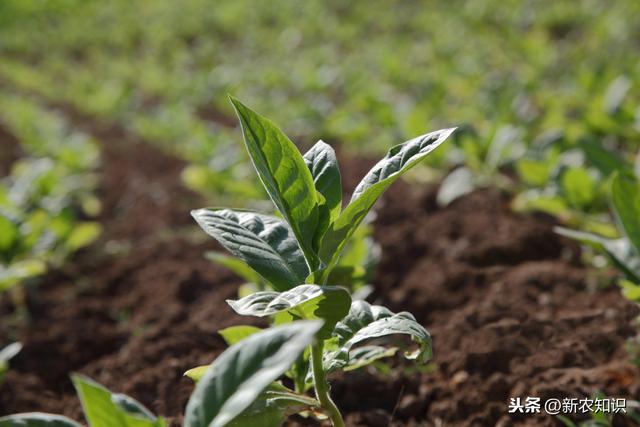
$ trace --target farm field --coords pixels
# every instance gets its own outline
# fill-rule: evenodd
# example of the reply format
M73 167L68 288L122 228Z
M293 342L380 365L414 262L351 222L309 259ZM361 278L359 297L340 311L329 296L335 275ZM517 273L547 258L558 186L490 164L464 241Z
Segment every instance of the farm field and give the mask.
M268 2L191 0L179 3L147 0L21 2L6 0L0 8L0 427L41 426L31 413L59 414L55 427L152 426L429 426L640 426L640 100L639 81L640 6L635 2L404 2L391 9L386 2ZM547 410L545 401L625 400L625 411ZM513 409L516 401L539 397L542 408Z

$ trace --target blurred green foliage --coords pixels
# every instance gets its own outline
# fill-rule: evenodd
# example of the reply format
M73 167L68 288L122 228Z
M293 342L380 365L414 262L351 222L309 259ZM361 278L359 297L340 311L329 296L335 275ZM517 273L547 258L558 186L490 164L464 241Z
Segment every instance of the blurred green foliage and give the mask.
M637 144L638 62L633 53L640 30L640 21L631 18L640 14L640 3L633 1L479 1L401 2L390 7L386 1L360 2L219 1L191 0L178 2L149 0L85 1L48 1L41 9L19 6L25 2L13 0L3 6L17 15L12 21L7 15L0 35L1 73L2 77L69 103L84 112L112 119L153 141L166 142L190 158L225 168L211 158L223 151L225 156L243 156L231 150L228 116L225 94L230 91L266 115L275 117L301 143L312 144L312 134L359 151L382 149L433 128L472 123L478 140L488 140L505 125L518 129L518 138L528 143L551 129L561 129L570 143L582 137L607 137L610 144Z
M89 0L6 0L0 3L0 85L73 109L166 148L188 160L183 177L188 186L210 195L261 199L245 154L241 151L226 94L231 92L265 115L275 118L299 145L309 147L317 136L350 152L378 151L431 129L459 125L454 142L438 150L428 161L436 176L453 167L459 167L447 180L439 200L443 205L478 186L495 185L519 194L513 205L520 210L541 210L556 216L568 226L614 238L619 236L607 206L609 177L615 170L633 171L640 145L640 65L636 53L640 30L640 1L512 0L369 2L315 1L225 1Z
M24 280L44 273L48 265L60 265L68 255L91 242L99 235L102 227L96 222L87 219L100 213L100 203L93 193L98 181L91 170L97 166L99 152L96 143L87 135L71 130L62 116L46 110L21 97L2 94L0 98L0 125L17 137L26 155L12 164L11 173L0 180L0 291L6 290Z

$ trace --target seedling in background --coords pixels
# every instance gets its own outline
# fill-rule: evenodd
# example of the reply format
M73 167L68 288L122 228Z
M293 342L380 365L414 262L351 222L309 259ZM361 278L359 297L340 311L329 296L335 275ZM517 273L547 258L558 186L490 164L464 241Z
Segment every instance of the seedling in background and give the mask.
M289 139L271 122L233 98L232 102L240 119L246 147L263 185L282 217L241 210L221 209L202 209L192 212L198 224L236 258L217 259L252 281L262 283L270 289L227 302L238 314L272 319L275 325L265 330L249 326L236 326L220 332L231 346L210 365L193 369L187 374L198 382L187 405L184 421L184 427L260 426L279 427L289 415L300 413L330 420L337 427L345 427L342 415L331 398L327 375L333 371L355 369L396 353L401 347L385 347L381 343L361 345L373 339L399 334L411 337L417 347L403 353L407 358L425 364L431 357L431 336L408 312L394 313L384 307L353 299L347 289L329 281L339 277L340 258L352 237L377 200L390 185L447 139L454 129L436 131L395 146L365 176L356 188L350 201L343 210L341 180L334 149L320 140L303 156ZM73 378L90 427L117 426L163 427L164 423L131 398L114 394L88 379L77 376ZM40 427L45 421L60 427L78 427L76 423L60 416L41 414L20 414L0 419L0 427ZM286 387L277 380L285 374L293 379L295 391ZM315 389L315 399L304 394L310 388Z

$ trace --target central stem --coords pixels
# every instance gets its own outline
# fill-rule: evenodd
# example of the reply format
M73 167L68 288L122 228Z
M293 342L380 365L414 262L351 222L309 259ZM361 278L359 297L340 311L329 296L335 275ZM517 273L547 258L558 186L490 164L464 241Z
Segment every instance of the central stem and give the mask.
M316 396L322 407L324 409L331 420L334 427L346 427L339 410L331 398L329 392L329 386L326 379L326 375L323 366L323 348L324 344L321 340L311 347L311 354L313 377L315 386Z

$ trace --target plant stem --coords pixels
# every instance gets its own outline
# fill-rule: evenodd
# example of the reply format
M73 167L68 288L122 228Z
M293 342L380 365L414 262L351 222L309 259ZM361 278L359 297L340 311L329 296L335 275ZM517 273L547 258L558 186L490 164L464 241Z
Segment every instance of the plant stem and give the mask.
M329 392L329 386L326 379L326 375L322 364L323 358L323 349L324 345L323 341L320 341L311 347L311 354L313 373L314 384L317 398L323 408L331 420L334 427L345 427L345 425L341 413L331 398Z

